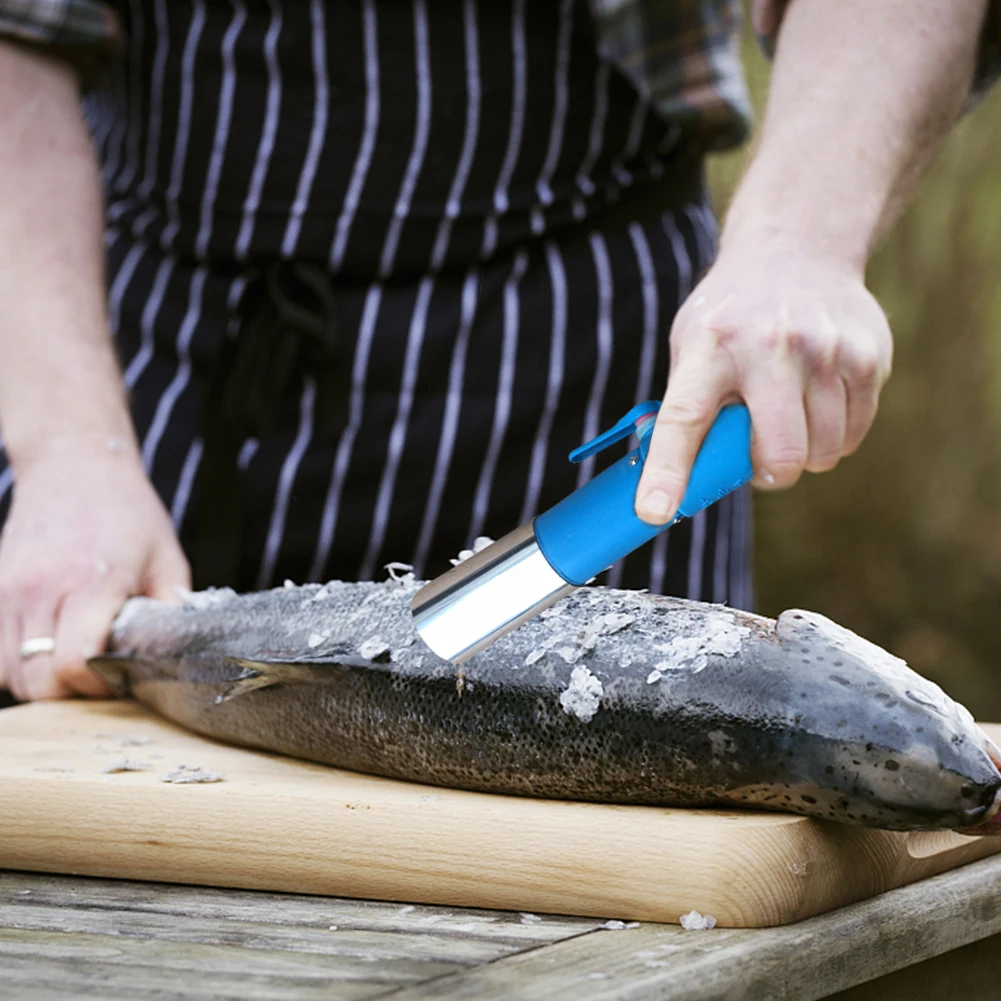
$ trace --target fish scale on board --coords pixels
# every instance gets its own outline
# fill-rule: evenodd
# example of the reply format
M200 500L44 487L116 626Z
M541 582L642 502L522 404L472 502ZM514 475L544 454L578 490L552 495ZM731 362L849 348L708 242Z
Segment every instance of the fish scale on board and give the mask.
M178 606L132 598L115 623L108 656L93 663L102 675L165 717L220 740L368 773L457 788L551 798L687 806L725 803L785 810L816 817L899 830L952 829L981 834L1001 830L999 754L966 710L890 654L813 612L786 611L776 621L737 610L637 592L585 587L459 666L434 656L418 639L408 608L418 583L397 568L387 582L292 586L239 596L228 589L191 594Z

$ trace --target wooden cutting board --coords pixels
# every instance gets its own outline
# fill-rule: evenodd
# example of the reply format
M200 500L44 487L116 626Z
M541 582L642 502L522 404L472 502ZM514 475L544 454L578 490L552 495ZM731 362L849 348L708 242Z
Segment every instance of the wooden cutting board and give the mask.
M223 745L186 732L128 701L29 704L0 712L0 868L5 868L452 905L670 922L694 908L725 926L756 927L794 922L1000 851L1001 838L973 838L947 833L909 834L869 830L778 814L588 804L480 794L386 780ZM162 779L181 765L222 774L219 782L175 784ZM128 761L142 771L108 772Z

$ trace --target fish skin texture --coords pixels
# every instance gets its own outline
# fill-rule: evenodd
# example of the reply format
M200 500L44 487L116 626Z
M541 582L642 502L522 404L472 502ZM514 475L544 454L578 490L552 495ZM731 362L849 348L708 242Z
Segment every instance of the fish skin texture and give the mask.
M433 655L416 634L409 605L419 584L406 578L378 583L333 582L238 595L226 589L186 595L179 605L132 598L115 622L107 656L91 662L98 673L158 713L190 729L224 741L367 773L455 788L549 798L691 807L723 804L782 810L840 822L902 830L969 829L995 816L1001 797L1001 774L989 754L989 742L967 711L896 658L817 614L791 609L774 620L716 605L597 587L581 589L458 667Z

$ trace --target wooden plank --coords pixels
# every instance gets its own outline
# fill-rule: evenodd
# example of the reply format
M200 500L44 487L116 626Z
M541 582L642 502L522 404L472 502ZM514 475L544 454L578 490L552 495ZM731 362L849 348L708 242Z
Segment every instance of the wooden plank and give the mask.
M719 929L707 932L686 932L682 929L647 925L631 931L599 931L391 992L392 1001L520 1001L580 1001L711 1001L738 997L742 1001L813 1001L1001 932L1001 858L993 857L788 927L759 930Z
M381 985L385 988L457 970L456 964L365 954L333 956L289 951L244 948L104 934L70 934L54 931L0 928L0 967L6 975L8 960L29 959L91 961L106 965L131 968L153 968L194 982L206 974L225 975L235 979L247 976L275 977L307 984L353 982Z
M60 932L71 934L101 934L162 941L187 942L260 950L299 952L330 956L363 957L365 961L407 959L423 962L445 962L458 965L471 965L493 960L514 952L517 948L486 939L465 938L460 935L444 938L431 933L414 934L360 931L333 925L324 930L290 927L267 923L250 923L133 912L127 915L95 908L56 909L22 904L0 906L0 928Z
M596 920L547 915L527 919L516 913L468 909L456 911L440 907L255 891L233 890L32 873L0 871L0 903L37 905L65 911L72 908L104 909L119 913L144 912L159 915L288 926L326 931L332 923L345 930L436 936L441 939L486 940L504 947L523 949L559 940L597 928Z
M128 702L77 702L31 704L0 712L0 799L7 811L0 832L0 867L442 904L671 922L692 908L711 913L727 926L761 926L794 921L1001 850L1001 839L899 834L817 822L793 815L629 807L486 795L394 782L217 744L177 728ZM160 782L163 771L181 764L203 766L226 776L218 784L177 786ZM148 763L147 771L103 774L107 764L124 756Z
M921 1001L925 999L942 999L946 1001L986 1001L997 997L1001 983L1001 935L995 935L831 996L823 1001Z
M113 989L134 1001L166 997L328 998L333 984L337 998L364 997L472 964L478 964L596 927L593 921L482 912L455 912L437 908L241 891L231 891L14 872L0 874L0 997L22 998L25 988L45 986L44 997L114 997ZM282 961L291 954L295 966L291 973ZM317 988L314 977L321 977L325 986Z
M156 954L140 955L136 961L127 963L90 958L85 954L91 950L74 948L76 943L61 935L57 942L49 942L24 932L21 943L12 945L9 936L0 935L0 962L2 966L1 1001L23 1001L29 990L33 990L47 1001L67 1001L80 998L94 998L103 1001L118 997L132 1001L283 1001L352 1001L386 993L386 984L333 980L321 976L296 976L250 973L219 972L207 967L187 968L176 963L167 965Z

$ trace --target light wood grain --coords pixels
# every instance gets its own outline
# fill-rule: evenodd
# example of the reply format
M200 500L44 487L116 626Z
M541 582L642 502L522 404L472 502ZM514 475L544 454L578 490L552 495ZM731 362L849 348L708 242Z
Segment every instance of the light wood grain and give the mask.
M817 822L792 815L611 806L486 795L394 782L217 744L181 730L128 702L64 702L23 706L0 712L0 800L6 812L0 830L0 867L323 894L628 919L673 921L692 908L713 914L724 926L760 927L798 920L1001 850L1001 839L977 839L948 835L910 836ZM182 763L223 773L225 781L208 785L165 785L160 777ZM103 774L106 765L125 757L148 764L146 771Z

